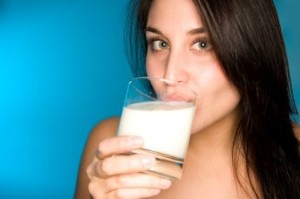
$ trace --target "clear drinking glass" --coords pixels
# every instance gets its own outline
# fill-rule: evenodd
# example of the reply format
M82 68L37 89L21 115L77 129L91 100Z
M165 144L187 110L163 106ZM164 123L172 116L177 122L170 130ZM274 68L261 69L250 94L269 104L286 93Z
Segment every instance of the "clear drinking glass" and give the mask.
M142 137L144 141L143 149L133 150L132 153L153 154L156 159L155 165L149 169L146 173L157 175L171 179L180 179L182 174L184 161L189 141L190 135L195 109L195 105L197 94L192 90L186 87L181 84L175 83L165 79L160 78L138 77L129 82L126 95L120 123L118 131L118 135L134 135Z

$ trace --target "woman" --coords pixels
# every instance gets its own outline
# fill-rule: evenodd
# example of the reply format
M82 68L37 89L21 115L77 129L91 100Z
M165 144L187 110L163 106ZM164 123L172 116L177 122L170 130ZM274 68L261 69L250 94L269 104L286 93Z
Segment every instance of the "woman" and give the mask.
M293 130L291 116L297 112L293 103L286 55L276 11L272 0L144 0L132 1L132 23L129 29L129 46L134 75L141 76L162 77L188 86L196 91L201 91L201 98L197 103L197 109L192 129L190 143L185 161L185 168L182 179L173 181L141 173L155 164L154 157L138 155L126 156L120 154L142 147L143 141L137 137L115 137L119 119L115 118L104 121L95 128L86 145L81 164L76 193L76 198L89 198L89 194L94 198L173 198L219 198L238 199L242 198L289 199L300 199L299 143L296 138L299 134L299 127Z

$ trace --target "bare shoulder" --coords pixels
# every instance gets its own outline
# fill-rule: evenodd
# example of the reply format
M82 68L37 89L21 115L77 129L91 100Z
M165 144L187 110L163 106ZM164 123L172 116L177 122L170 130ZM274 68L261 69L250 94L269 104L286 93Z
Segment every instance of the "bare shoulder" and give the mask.
M94 157L95 152L98 147L99 143L103 140L107 138L116 136L117 131L119 123L119 118L115 117L111 118L109 118L102 121L94 127L92 131L89 136L82 154L79 170L77 180L76 188L75 192L75 196L74 198L78 199L85 198L89 198L88 186L89 180L86 174L86 171L88 166L92 161Z
M293 127L293 128L295 136L298 140L300 143L300 125L299 124L295 124L294 122Z
M101 141L107 138L116 136L117 131L119 123L119 118L115 117L110 118L106 119L105 119L95 126L90 134L88 139L85 145L84 154L83 152L82 161L86 163L87 163L91 162L94 156L94 153L98 146Z
M117 117L111 117L113 118L109 118L102 121L95 127L94 128L91 133L89 139L90 142L96 141L98 143L102 140L106 138L115 136L116 135L119 123L119 118Z

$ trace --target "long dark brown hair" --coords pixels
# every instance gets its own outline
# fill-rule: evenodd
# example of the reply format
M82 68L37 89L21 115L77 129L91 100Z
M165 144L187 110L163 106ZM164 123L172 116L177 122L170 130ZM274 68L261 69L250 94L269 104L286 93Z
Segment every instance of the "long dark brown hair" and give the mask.
M204 23L208 31L214 50L226 76L237 88L241 97L239 107L239 117L234 141L233 154L234 167L238 167L239 150L243 152L250 184L257 198L274 199L300 199L300 168L299 143L295 137L292 127L293 119L298 116L292 93L288 64L283 38L275 6L272 0L193 0L198 9ZM149 9L153 0L130 0L130 12L128 16L128 25L126 31L126 40L127 53L132 70L135 76L146 76L145 68L146 44L144 31L146 26ZM237 172L235 177L239 180Z

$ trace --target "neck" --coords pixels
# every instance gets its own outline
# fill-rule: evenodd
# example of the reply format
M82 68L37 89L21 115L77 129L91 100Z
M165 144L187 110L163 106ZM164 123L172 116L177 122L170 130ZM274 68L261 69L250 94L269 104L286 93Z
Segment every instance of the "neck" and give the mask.
M185 164L196 175L200 175L197 177L202 178L199 176L207 175L210 173L214 173L214 176L225 176L226 179L233 177L233 159L232 155L234 134L235 132L235 121L234 112L208 126L200 131L191 135L189 147Z
M191 135L189 149L192 153L197 154L197 157L203 157L211 159L213 158L217 158L220 156L224 157L224 155L231 157L232 153L233 142L235 131L235 118L231 115L229 115L221 120L220 120L200 131Z
M238 152L238 167L235 167L233 161L233 143L235 131L235 124L236 120L232 117L229 116L221 121L219 121L208 127L198 132L191 135L189 149L185 163L186 167L186 177L194 180L209 179L213 181L222 183L223 188L228 189L232 188L234 192L243 198L249 198L247 196L255 194L250 186L249 181L245 167L245 162L243 158L242 152ZM241 187L236 178L236 174L240 175L240 182L245 189Z

